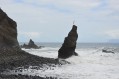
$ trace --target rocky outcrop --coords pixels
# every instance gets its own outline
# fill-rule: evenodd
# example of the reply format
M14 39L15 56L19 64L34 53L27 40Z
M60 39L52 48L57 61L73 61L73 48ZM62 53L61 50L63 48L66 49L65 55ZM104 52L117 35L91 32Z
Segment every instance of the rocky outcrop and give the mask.
M65 37L64 44L63 42L62 46L58 51L58 58L66 59L67 58L71 57L73 55L77 56L78 55L75 51L77 38L78 38L77 30L77 26L75 25L73 25L73 26L67 37Z
M29 45L25 44L22 46L20 47L27 49L32 49L30 48L38 49L42 47L37 46L31 38L29 42L28 44Z
M0 48L4 47L9 48L10 47L11 49L11 47L15 48L16 47L20 49L19 42L18 44L17 37L17 26L16 22L7 16L7 14L0 9Z
M0 9L0 64L4 62L8 62L15 59L15 60L20 57L22 56L20 55L24 53L20 53L23 52L20 47L17 39L17 23L15 21L8 17L6 13L1 10L3 9Z
M103 49L102 48L102 52L107 53L113 53L114 55L114 52L109 50Z

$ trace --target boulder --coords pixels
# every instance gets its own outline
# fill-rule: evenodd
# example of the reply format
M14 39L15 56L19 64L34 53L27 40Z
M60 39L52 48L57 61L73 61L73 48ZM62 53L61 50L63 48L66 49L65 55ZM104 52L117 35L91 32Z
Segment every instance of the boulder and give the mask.
M107 53L113 53L114 55L114 52L109 50L103 49L102 48L102 52Z
M78 26L74 25L73 26L67 37L66 36L64 42L61 47L58 51L58 58L65 59L71 57L73 55L78 56L78 55L75 51L76 45L77 41L76 43L78 36L77 31L77 27Z
M22 46L20 47L27 49L32 49L30 48L38 49L42 47L38 47L31 38L29 42L27 46L27 44L25 44Z

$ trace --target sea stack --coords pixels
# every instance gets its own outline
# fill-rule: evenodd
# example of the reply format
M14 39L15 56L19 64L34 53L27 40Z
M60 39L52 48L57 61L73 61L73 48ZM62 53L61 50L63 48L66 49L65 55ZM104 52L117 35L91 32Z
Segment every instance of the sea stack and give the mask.
M34 48L38 48L38 47L34 42L31 38L28 44L29 47Z
M73 26L67 37L65 37L64 44L63 42L62 46L58 51L58 58L65 59L71 57L73 55L77 56L78 55L75 51L76 45L77 42L76 42L78 38L77 27L78 26L74 25Z
M15 48L20 49L19 42L18 44L17 37L17 25L15 21L8 17L6 13L1 10L1 7L0 9L0 48L4 48L2 47L7 48Z
M24 45L20 47L24 48L29 49L32 48L37 49L41 48L37 46L31 38L27 46L25 43Z

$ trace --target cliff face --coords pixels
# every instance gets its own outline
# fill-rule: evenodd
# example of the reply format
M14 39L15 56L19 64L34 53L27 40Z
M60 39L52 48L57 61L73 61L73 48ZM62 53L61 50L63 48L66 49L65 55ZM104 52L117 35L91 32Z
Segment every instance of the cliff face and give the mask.
M75 56L79 55L75 52L77 37L78 38L77 30L77 26L73 25L73 26L67 37L65 37L64 43L63 43L61 48L59 49L58 54L58 58L63 58L64 59L68 58L73 55L77 55Z
M3 47L17 47L15 46L19 47L19 44L17 40L17 26L16 22L12 20L12 19L7 16L7 14L0 9L0 48Z

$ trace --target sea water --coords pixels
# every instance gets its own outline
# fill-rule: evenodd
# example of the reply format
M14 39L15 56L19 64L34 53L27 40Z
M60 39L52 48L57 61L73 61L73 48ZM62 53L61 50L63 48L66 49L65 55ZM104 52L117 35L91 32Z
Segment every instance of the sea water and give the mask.
M73 56L65 60L67 61L71 63L72 64L68 64L60 66L56 65L56 67L49 68L45 65L43 66L45 67L39 70L33 69L29 67L29 69L25 70L22 71L24 72L14 72L12 71L13 74L15 74L32 75L34 76L35 75L43 77L47 76L48 77L52 76L53 77L57 77L59 79L119 79L119 44L100 43L99 43L78 43L77 45L76 52L80 55L78 56ZM32 54L39 56L51 58L57 58L58 54L58 50L61 46L63 44L59 43L37 43L37 45L41 46L45 46L44 48L38 49L22 49ZM102 52L102 48L103 49L109 50L115 52L115 54L111 53L106 53Z

